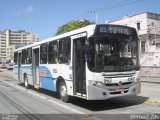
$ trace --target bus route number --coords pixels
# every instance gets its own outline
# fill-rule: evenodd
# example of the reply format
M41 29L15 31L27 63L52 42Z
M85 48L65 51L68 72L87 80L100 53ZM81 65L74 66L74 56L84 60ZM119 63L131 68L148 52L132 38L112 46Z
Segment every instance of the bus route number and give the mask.
M105 27L100 27L99 30L101 33L106 33L107 32L107 28Z

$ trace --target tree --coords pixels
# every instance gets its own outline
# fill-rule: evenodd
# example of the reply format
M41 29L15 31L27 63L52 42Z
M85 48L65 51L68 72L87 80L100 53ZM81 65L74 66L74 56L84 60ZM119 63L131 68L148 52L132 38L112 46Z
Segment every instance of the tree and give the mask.
M58 28L56 33L55 34L55 35L59 35L64 33L67 32L80 28L91 24L95 24L94 23L89 21L90 20L78 21L74 20L69 22L68 23L63 25Z

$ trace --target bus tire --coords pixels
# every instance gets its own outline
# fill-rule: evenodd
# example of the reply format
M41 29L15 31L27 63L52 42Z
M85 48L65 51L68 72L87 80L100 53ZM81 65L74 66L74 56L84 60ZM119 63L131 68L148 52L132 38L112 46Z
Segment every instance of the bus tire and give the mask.
M66 85L64 81L61 81L59 85L59 93L60 97L63 102L67 102L67 103L71 101L71 96L69 94L68 96L67 89Z
M24 85L26 89L29 89L29 87L27 75L24 75Z

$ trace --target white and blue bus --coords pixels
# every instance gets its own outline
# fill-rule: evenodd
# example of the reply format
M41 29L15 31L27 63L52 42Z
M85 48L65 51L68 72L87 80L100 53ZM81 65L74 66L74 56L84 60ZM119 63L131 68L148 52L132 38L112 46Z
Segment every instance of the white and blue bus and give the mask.
M15 79L17 79L19 83L23 83L26 88L31 85L38 89L41 88L53 91L58 92L62 101L66 102L70 101L71 96L76 96L88 100L102 100L111 98L116 97L130 95L135 95L140 93L140 79L139 72L140 68L139 61L139 41L136 30L130 27L124 26L105 24L101 24L99 25L91 25L57 36L26 46L20 48L15 50L14 55L14 75Z

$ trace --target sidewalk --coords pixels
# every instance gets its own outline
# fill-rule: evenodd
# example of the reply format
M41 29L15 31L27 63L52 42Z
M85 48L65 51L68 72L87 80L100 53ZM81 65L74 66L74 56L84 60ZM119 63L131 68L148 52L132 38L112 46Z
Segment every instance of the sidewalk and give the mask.
M160 77L141 77L140 81L142 82L153 83L160 84Z
M140 92L139 96L147 97L150 98L143 103L151 105L155 105L159 107L160 107L160 97L159 95L160 91L159 86L160 88L160 78L152 77L142 77L140 81L142 81L141 84L141 94ZM150 83L152 84L147 84Z

